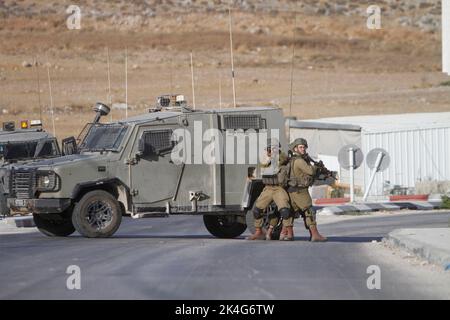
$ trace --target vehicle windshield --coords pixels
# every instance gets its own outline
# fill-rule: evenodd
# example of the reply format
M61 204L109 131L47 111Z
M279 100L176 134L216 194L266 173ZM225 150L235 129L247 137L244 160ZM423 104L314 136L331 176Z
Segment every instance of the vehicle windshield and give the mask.
M9 161L34 159L41 158L54 157L59 155L59 150L55 139L50 139L48 140L42 140L14 142L10 142L0 143L0 156L2 156L4 160Z
M121 144L128 127L126 125L118 123L110 124L101 124L97 123L95 124L91 124L88 130L79 147L80 151L117 151Z

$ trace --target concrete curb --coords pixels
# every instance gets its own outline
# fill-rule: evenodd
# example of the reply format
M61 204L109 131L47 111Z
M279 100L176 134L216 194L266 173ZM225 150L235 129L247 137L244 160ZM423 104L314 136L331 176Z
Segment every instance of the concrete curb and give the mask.
M400 202L368 203L360 204L356 203L354 204L350 204L330 206L314 206L318 214L329 215L335 214L336 215L344 215L348 213L362 213L380 211L394 211L403 209L416 210L432 210L439 209L441 205L441 201L437 200L435 201L420 201Z
M425 229L397 229L389 233L387 237L383 239L384 242L406 250L415 255L432 263L442 266L446 271L450 271L450 228L431 228Z
M32 216L21 216L19 217L7 217L0 220L0 226L3 225L3 226L21 228L30 228L35 227L35 224Z

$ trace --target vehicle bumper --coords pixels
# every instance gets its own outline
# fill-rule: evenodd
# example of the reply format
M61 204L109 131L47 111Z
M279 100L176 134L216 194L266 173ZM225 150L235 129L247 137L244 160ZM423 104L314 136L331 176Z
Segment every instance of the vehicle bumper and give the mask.
M9 198L7 202L8 202L8 206L12 211L16 212L39 213L61 213L67 209L71 204L71 199L21 199Z

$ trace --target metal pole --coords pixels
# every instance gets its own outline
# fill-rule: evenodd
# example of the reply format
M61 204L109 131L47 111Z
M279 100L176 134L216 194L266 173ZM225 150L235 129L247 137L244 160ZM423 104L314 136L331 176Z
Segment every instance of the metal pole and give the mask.
M364 198L363 196L363 201L366 201L373 183L375 176L378 171L382 161L384 154L381 152L379 152L376 161L375 166L372 171L368 187L367 188L365 191Z
M193 59L193 55L192 50L190 54L191 62L191 72L192 90L193 108L195 111L196 107L195 96L194 79L194 74Z
M350 202L353 203L354 201L354 150L353 148L349 148L349 155L350 173Z
M42 107L40 91L40 81L38 65L38 60L36 56L35 59L35 67L37 78L37 85L38 93L39 111L39 119L41 122L42 124Z
M110 60L109 53L109 49L108 47L106 48L107 52L107 69L108 77L108 102L110 107L112 108L112 102L111 87L111 83L110 66ZM110 114L110 122L112 122L112 111Z
M221 71L219 68L219 110L221 110L222 106L222 84L221 75Z
M293 93L294 72L295 64L295 50L296 30L296 19L295 21L293 33L292 53L291 70L291 77L290 82L291 80L290 87L290 97L289 112L289 116L292 116ZM296 18L297 20L297 15Z
M174 59L170 58L170 94L173 94L174 93L173 86L173 60Z
M126 91L125 94L126 114L126 120L128 117L128 70L127 65L128 67L128 60L127 49L126 47L125 56L125 91Z
M50 65L48 59L48 55L47 57L47 66L48 80L49 86L50 104L51 112L53 131L53 135L56 137L55 121L54 116L53 100L52 91L51 81L50 72Z
M230 41L230 45L231 65L232 80L233 98L233 104L235 109L236 107L236 98L235 81L234 62L233 52L233 48L232 29L232 23L231 10L231 6L229 2L229 25Z

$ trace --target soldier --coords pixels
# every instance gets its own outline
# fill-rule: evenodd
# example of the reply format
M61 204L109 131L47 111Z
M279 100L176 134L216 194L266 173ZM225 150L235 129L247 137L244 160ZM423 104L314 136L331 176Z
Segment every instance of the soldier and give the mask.
M312 200L310 195L308 189L313 183L318 170L316 166L311 165L311 160L307 152L308 145L306 140L302 138L297 138L290 146L291 151L293 152L290 172L291 172L288 184L288 190L292 206L294 211L301 211L305 223L305 227L309 230L311 237L311 241L316 242L322 242L327 241L327 238L322 236L317 229L316 217L312 205Z
M278 217L273 217L269 219L269 227L266 234L262 231L263 223L263 214L265 209L274 201L278 208L280 214L283 219L283 229L294 221L289 220L291 213L289 201L289 197L278 178L278 175L280 167L287 164L288 160L287 155L279 150L281 146L276 138L268 141L268 145L266 149L266 159L264 159L261 165L262 169L262 179L265 186L262 192L256 201L252 211L255 219L254 224L256 232L247 238L249 240L271 240L274 227L278 224Z

